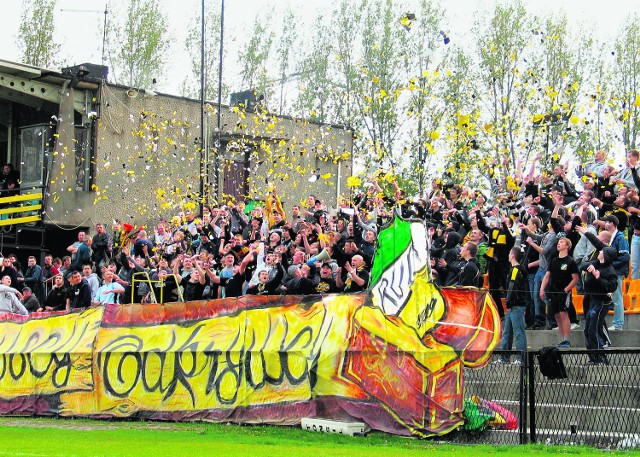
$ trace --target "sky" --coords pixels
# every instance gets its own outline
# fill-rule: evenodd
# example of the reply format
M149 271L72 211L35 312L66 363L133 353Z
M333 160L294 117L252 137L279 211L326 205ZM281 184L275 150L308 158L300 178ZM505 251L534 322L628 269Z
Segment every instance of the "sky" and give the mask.
M56 33L55 40L62 44L62 55L70 66L85 62L100 63L102 52L102 33L104 20L105 0L58 0L55 11ZM224 70L225 80L232 80L239 70L233 66L233 57L245 39L244 31L251 28L255 15L270 12L277 26L279 16L289 7L301 13L303 23L308 24L317 13L331 10L332 0L225 0L225 46L228 52ZM534 14L566 13L570 23L587 29L595 36L603 39L612 36L619 28L628 14L635 12L634 1L606 0L538 0L525 2L527 9ZM189 68L184 49L184 41L189 21L200 12L201 0L158 0L169 19L169 31L174 47L171 53L172 58L167 68L165 80L159 82L159 87L164 92L177 94ZM492 0L449 0L442 3L447 11L448 35L453 40L464 41L472 26L478 10L492 8ZM23 2L19 0L4 0L2 6L3 26L0 30L0 42L10 44L0 47L0 60L19 60L19 53L15 44L23 6ZM125 9L126 0L109 0L110 11ZM208 6L220 8L221 0L205 0ZM404 0L408 12L418 0ZM243 88L231 87L232 92Z

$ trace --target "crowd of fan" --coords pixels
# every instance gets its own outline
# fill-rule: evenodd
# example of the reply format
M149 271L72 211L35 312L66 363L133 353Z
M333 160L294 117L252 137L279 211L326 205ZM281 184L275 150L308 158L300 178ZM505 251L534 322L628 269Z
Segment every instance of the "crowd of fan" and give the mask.
M559 347L570 347L570 330L580 327L572 301L572 292L584 293L585 333L587 349L601 349L610 345L609 331L622 331L625 319L622 292L623 279L631 273L632 279L640 279L640 208L638 190L640 183L637 172L638 150L629 150L626 155L626 166L618 170L607 163L605 151L598 151L593 162L583 164L570 173L562 164L555 164L552 170L536 174L537 157L528 173L518 172L504 187L506 191L498 195L495 204L489 205L483 193L455 185L447 190L437 185L429 200L429 218L436 221L433 246L431 250L433 267L438 281L444 285L480 285L482 275L487 273L490 292L498 305L504 300L510 319L503 335L503 349L509 349L515 336L517 350L526 350L525 329L558 329L562 338ZM605 316L612 307L614 313L611 327L605 325ZM501 317L505 317L505 308L498 306ZM604 362L596 357L594 363Z
M293 206L288 216L276 191L270 193L263 206L255 206L249 211L244 204L215 207L204 205L200 216L187 209L170 220L163 220L151 229L116 223L109 234L103 224L97 224L92 238L80 230L77 242L67 248L69 254L61 259L46 255L42 266L36 264L36 258L29 257L29 267L23 272L14 254L4 258L0 276L7 277L0 286L0 312L17 312L60 311L112 303L145 303L201 300L246 295L350 293L366 290L369 282L369 272L374 254L378 229L390 216L389 210L393 203L385 205L375 194L381 191L375 179L369 198L360 198L362 210L346 201L331 216L323 203L311 194L307 200L308 207Z
M248 210L244 204L214 207L205 205L200 215L188 210L147 230L116 223L112 235L99 223L93 238L80 231L77 242L68 248L70 255L60 260L46 256L42 267L31 257L23 276L16 271L9 256L5 258L0 275L11 277L0 285L0 289L34 297L23 305L26 311L63 310L107 303L187 301L255 294L317 294L366 290L379 231L390 219L395 209L403 216L424 219L429 228L433 280L443 286L481 286L487 274L490 293L498 305L505 299L507 309L521 307L527 327L534 329L559 327L566 348L570 329L579 323L570 299L574 286L583 293L583 278L601 250L610 245L616 253L607 257L615 269L618 286L612 296L614 316L610 331L623 329L624 319L621 285L631 266L633 279L640 279L640 235L637 163L638 151L627 152L627 166L620 171L607 164L606 153L598 150L594 161L569 172L562 164L539 174L536 158L527 174L520 172L488 193L435 180L426 197L406 202L403 191L394 185L396 195L385 197L374 177L368 191L350 201L342 200L336 209L328 211L323 202L310 194L306 206L293 206L288 215L275 191L269 194L264 205ZM522 265L525 283L514 283L509 276L514 264ZM607 329L603 330L601 344L607 344ZM559 261L568 256L573 262ZM498 306L502 318L506 311Z

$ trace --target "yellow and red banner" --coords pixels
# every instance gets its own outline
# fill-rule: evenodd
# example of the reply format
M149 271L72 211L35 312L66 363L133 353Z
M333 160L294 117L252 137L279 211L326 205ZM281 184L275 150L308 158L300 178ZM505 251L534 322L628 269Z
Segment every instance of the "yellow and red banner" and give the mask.
M388 315L371 301L371 295L347 295L266 297L256 296L198 302L143 305L110 305L79 312L0 317L0 414L28 414L103 417L132 417L179 420L220 420L250 423L297 424L304 417L364 420L372 428L398 434L432 435L445 433L462 424L464 367L484 366L497 342L500 329L496 309L486 291L474 290L437 289L432 283L422 282L397 315Z

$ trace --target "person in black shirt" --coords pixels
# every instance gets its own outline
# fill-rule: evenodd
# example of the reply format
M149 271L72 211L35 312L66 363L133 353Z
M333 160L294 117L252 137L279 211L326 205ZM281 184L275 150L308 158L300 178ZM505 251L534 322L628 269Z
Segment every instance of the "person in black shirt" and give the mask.
M4 257L0 266L0 279L5 276L9 276L11 279L11 284L17 286L21 284L18 280L18 273L12 264L11 257Z
M67 298L66 309L68 310L80 308L85 308L91 306L91 290L89 284L82 276L81 272L75 271L70 275L69 279L71 286Z
M553 258L549 262L549 267L543 279L540 291L540 299L545 300L548 295L551 308L555 316L561 336L563 339L557 346L561 348L567 348L572 346L569 341L570 329L570 322L568 314L571 296L571 291L577 283L579 279L578 268L576 262L568 253L571 247L571 241L564 237L558 239L557 246L558 256Z
M58 274L53 277L53 286L46 297L42 308L37 311L58 311L65 310L68 293L68 289L66 286L64 278L61 274Z
M183 297L185 301L201 300L203 297L203 293L206 286L206 281L207 277L202 267L202 261L196 259L194 262L195 267L189 275L189 279L185 281L186 278L184 278L179 274L175 274L176 266L180 264L176 261L174 268L174 274L177 279L178 284L184 287Z
M460 248L460 259L448 265L444 259L440 259L440 264L444 266L448 271L447 277L452 276L451 285L461 287L467 286L480 287L482 278L477 261L475 257L478 248L476 243L469 241Z
M344 287L344 293L359 292L364 291L368 287L369 279L369 273L366 269L366 263L361 255L354 255L350 262L346 262L344 268L347 273L346 278L343 279L341 275L341 271L338 273L336 281L338 287Z
M605 317L608 311L612 307L611 300L611 295L618 287L617 275L611 264L617 257L616 248L606 247L598 253L597 261L583 264L580 268L583 277L585 298L589 300L589 307L585 315L585 326L584 330L586 347L591 350L599 350L603 349L605 342L599 331L605 324ZM588 355L591 363L596 364L608 364L607 356L599 352L595 353L590 351Z
M239 265L234 266L232 271L233 277L222 277L218 276L210 270L206 270L209 277L213 283L218 284L224 289L224 298L243 296L245 279L245 271L249 263L253 262L258 251L255 248L250 250L246 256L242 260Z
M2 172L0 176L0 196L4 197L17 195L19 193L20 181L20 173L16 170L12 164L7 163L3 165Z
M330 264L325 262L322 265L320 269L320 279L315 286L315 293L322 294L335 293L339 291L339 288L337 287L335 279L333 278L333 274L332 269Z
M275 272L274 276L270 279L270 273L266 270L260 271L258 275L259 283L248 288L246 293L250 295L271 295L276 294L284 275L284 267L279 263L275 263L274 268Z
M522 251L519 248L515 247L510 250L509 257L509 261L511 266L507 278L507 288L505 305L506 309L501 346L501 350L511 350L515 339L516 351L525 351L527 347L526 333L525 314L529 300L528 293L528 277L526 269L520 263L523 257ZM502 363L509 363L509 357L505 354L498 361ZM522 364L521 357L516 359L515 363Z

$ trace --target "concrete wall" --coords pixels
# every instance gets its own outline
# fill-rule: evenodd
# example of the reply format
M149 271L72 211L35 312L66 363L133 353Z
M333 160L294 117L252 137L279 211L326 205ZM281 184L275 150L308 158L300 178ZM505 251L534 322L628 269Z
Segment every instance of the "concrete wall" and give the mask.
M55 198L50 198L48 217L57 224L90 226L99 222L110 224L114 218L133 224L151 224L161 217L169 218L176 214L181 203L196 200L200 184L200 101L162 95L150 95L141 91L103 84L96 96L99 118L95 123L97 135L94 170L94 189L88 192L74 191L70 185L74 168L74 157L59 143L55 158L51 190ZM325 200L330 207L335 206L338 194L347 192L346 178L351 175L352 165L351 154L353 143L351 131L303 121L253 113L242 114L222 107L221 136L225 142L230 140L251 149L250 198L262 199L269 188L277 188L288 209L312 193ZM225 198L221 193L225 159L239 158L243 153L226 152L216 161L217 151L210 147L210 175L211 187L207 190L213 199L223 202ZM206 117L209 145L213 146L217 137L217 118L214 106L207 106ZM324 177L312 184L307 179L316 166ZM69 144L72 140L66 135L57 142ZM216 164L222 180L216 183Z

